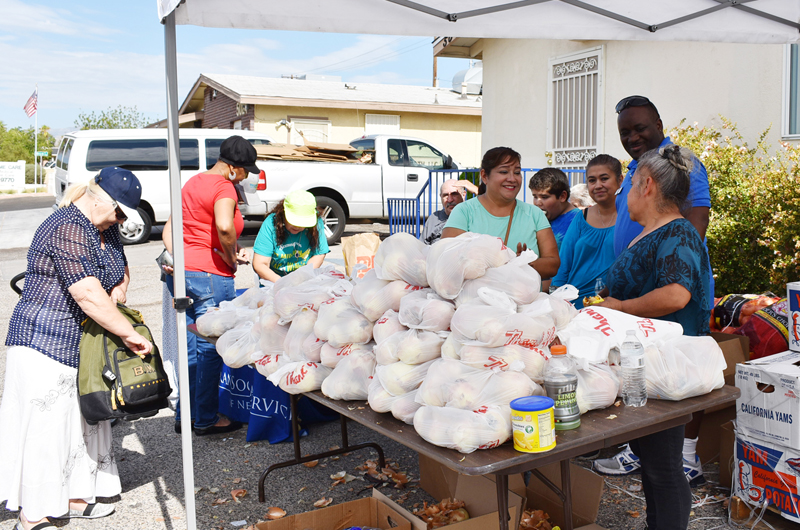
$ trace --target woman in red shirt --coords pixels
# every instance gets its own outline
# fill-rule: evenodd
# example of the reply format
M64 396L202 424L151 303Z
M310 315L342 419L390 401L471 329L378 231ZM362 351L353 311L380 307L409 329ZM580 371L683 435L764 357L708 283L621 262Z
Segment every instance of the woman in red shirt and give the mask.
M186 280L186 293L193 303L186 312L187 324L193 324L196 319L221 302L235 298L234 275L238 265L249 262L247 252L236 243L245 225L237 204L238 199L234 184L246 179L249 173L258 174L259 170L255 164L257 156L255 148L241 136L232 136L221 143L219 160L206 172L194 176L182 187L182 203ZM218 388L223 362L213 345L187 332L191 410L194 431L198 436L231 432L240 428L242 424L218 415ZM172 254L171 217L163 230L162 239L168 251ZM180 433L180 404L177 405L175 431ZM166 280L170 293L175 296L172 276Z

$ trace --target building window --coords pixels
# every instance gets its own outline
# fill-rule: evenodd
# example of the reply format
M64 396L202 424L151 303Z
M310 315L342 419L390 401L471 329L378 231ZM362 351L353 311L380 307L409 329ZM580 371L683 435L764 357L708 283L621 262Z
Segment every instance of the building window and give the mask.
M371 114L365 114L365 135L380 134L393 134L400 131L400 115Z
M782 137L800 136L800 50L797 44L787 44L785 51L784 86L784 115L782 131Z
M581 168L602 149L603 89L603 46L555 58L549 60L548 109L548 149L552 154L553 163L556 167L567 168Z
M331 121L323 119L299 119L291 118L292 125L290 139L290 143L298 145L304 145L310 143L328 143L330 135Z
M237 130L242 130L242 121L240 118L239 120L235 120L232 124L232 129Z

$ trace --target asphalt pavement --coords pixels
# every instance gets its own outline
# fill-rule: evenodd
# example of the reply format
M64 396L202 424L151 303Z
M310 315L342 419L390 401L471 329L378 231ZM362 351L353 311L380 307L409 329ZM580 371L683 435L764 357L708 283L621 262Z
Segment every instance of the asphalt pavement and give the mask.
M313 468L299 466L276 470L266 482L267 504L257 501L257 480L265 467L292 457L292 443L245 442L246 431L242 430L227 436L192 437L198 529L234 529L243 520L249 525L265 518L267 506L279 506L291 514L314 510L313 503L324 496L337 504L372 494L356 467L375 457L369 450L323 460ZM55 522L56 526L77 530L184 529L186 525L180 437L173 432L174 417L171 411L163 410L155 417L134 422L122 422L113 429L115 454L122 483L122 495L109 501L116 503L116 513L105 519ZM52 197L20 197L0 200L0 336L6 337L10 317L17 298L8 286L9 279L25 269L27 249L37 226L51 213ZM156 231L147 243L126 247L132 279L128 294L128 305L141 311L157 342L162 344L162 287L155 259L161 251L160 230ZM644 509L638 476L608 479L597 523L608 529L640 529L644 527ZM357 424L349 422L350 442L376 441L382 446L388 459L392 460L413 479L403 491L384 486L381 490L407 507L431 498L416 485L419 475L416 453ZM727 528L722 502L710 496L720 492L709 488L695 492L706 505L695 508L690 526L691 530ZM302 439L302 453L323 452L340 443L338 422L310 426L308 435ZM386 224L347 225L346 235L367 231L388 234ZM237 288L246 288L255 284L251 267L242 267L236 277ZM0 530L11 530L18 514L0 509ZM251 247L258 230L258 223L247 223L241 243ZM330 476L342 470L359 478L349 483L333 486ZM343 266L341 245L334 245L327 261ZM5 371L5 346L0 346L0 395ZM236 503L231 494L233 489L245 489L248 493ZM717 475L718 465L706 466L707 477L713 480ZM16 209L16 202L29 205L29 209ZM608 449L602 454L609 457L616 450Z

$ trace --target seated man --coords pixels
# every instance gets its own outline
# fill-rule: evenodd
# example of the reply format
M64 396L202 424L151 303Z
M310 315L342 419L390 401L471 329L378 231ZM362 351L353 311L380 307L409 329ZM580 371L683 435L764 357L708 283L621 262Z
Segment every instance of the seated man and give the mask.
M559 249L563 239L576 213L580 212L570 201L570 189L569 180L564 172L556 168L549 167L540 170L531 177L529 183L534 205L538 206L545 214L550 224Z
M443 208L430 215L426 221L422 231L421 238L424 243L429 245L439 240L443 229L453 209L458 204L464 201L467 190L476 195L478 194L478 189L471 181L451 179L443 182L440 188L440 197L442 202Z

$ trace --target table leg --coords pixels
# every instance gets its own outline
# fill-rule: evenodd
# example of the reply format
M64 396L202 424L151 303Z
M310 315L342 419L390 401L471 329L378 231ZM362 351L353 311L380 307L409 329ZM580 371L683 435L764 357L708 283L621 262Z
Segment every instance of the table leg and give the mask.
M563 460L560 462L561 470L561 489L563 493L563 506L565 526L564 530L573 530L572 511L571 479L570 474L570 460Z
M499 530L509 530L509 515L508 492L508 475L495 475L496 488L497 492L497 500L499 523Z

